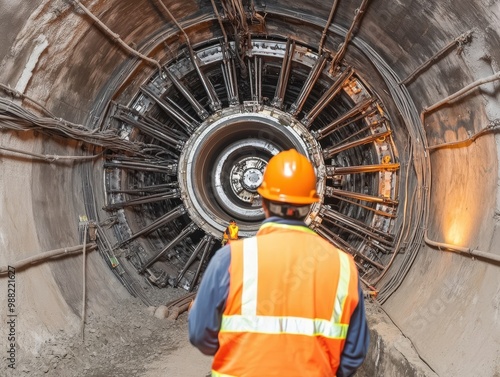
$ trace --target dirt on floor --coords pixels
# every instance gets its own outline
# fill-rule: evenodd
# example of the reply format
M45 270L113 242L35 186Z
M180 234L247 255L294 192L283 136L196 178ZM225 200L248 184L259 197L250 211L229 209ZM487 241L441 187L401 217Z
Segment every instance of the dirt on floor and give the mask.
M37 355L23 355L21 351L15 370L8 370L7 376L62 377L156 377L160 376L205 377L210 375L212 357L203 355L189 343L188 334L187 312L183 312L175 320L166 318L161 313L162 306L188 293L181 289L166 288L157 290L149 297L155 306L147 306L137 298L131 297L109 308L108 315L96 315L91 312L86 315L83 337L81 333L69 337L62 331L44 344ZM425 376L435 376L419 358L408 341L390 321L379 305L371 299L365 299L368 320L372 331L372 344L371 351L357 375L362 376L414 375ZM403 370L418 371L414 373L401 374ZM397 372L387 374L390 368L396 368Z
M209 375L211 367L211 358L203 355L189 343L188 335L187 312L182 313L176 320L155 317L156 307L147 307L140 300L130 297L127 301L109 309L109 315L97 316L92 313L87 313L83 336L79 334L69 337L62 331L42 346L38 355L33 356L20 354L15 370L8 370L9 376L102 377L127 376L152 377L163 376L202 377ZM162 292L156 299L159 306L187 293L182 290L168 289Z

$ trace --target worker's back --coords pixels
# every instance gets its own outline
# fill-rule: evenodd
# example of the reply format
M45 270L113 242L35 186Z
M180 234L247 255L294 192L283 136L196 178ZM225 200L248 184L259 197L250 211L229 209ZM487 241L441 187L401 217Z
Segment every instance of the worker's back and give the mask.
M337 249L307 227L304 221L310 215L311 205L320 201L316 188L315 168L305 156L292 149L277 154L268 161L261 184L257 190L262 199L262 208L266 218L254 237L232 242L217 253L207 268L189 318L189 340L205 354L214 355L212 376L260 377L265 376L306 376L311 377L350 376L359 368L367 354L369 339L362 294L358 282L358 274L352 257Z
M269 227L260 230L258 237L231 243L230 288L219 336L220 347L214 359L213 369L218 373L240 376L248 375L255 376L333 376L338 366L351 314L358 303L357 273L351 258L305 227L273 227L272 222Z

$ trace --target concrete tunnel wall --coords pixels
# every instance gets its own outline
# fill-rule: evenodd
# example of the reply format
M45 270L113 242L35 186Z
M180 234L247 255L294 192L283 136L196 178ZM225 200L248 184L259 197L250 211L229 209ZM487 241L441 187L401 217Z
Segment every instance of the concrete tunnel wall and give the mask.
M422 240L420 250L407 276L383 306L397 325L412 342L423 360L440 376L472 375L491 376L500 374L500 334L499 325L500 281L497 265L486 260L430 247ZM42 104L58 117L80 124L92 122L91 112L98 96L105 91L109 78L129 56L93 25L89 18L65 1L4 1L0 2L0 82L22 92ZM461 53L451 50L405 85L419 112L478 80L500 71L500 4L495 1L472 1L436 2L430 0L389 2L375 0L370 2L356 35L381 56L401 81L451 41L466 31L474 31L471 42L463 45ZM49 163L1 151L0 199L0 264L4 265L39 252L79 244L78 217L85 212L81 174L91 165L96 183L102 180L102 167L92 162L61 161ZM428 235L431 240L499 254L500 239L499 141L496 133L491 131L469 144L427 152L431 187L416 187L410 200L422 200L430 189ZM82 292L81 255L28 268L16 274L19 346L33 354L56 331L78 332ZM483 85L466 96L427 115L422 126L429 145L462 140L483 129L500 116L500 83L494 81ZM127 43L136 45L157 31L172 28L153 1L92 1L84 4ZM96 252L88 257L88 308L95 312L106 312L108 302L117 302L128 294ZM40 154L81 155L82 144L44 136L38 133L2 131L0 145ZM170 11L187 24L213 12L209 3L165 1ZM326 21L332 4L319 1L309 1L291 5L283 1L268 1L269 8L314 15ZM373 74L373 66L361 60L356 52L348 49L347 57L358 63L358 69L373 79L372 84L382 97L389 95L380 78ZM314 40L304 25L281 25L269 23L268 29L275 33ZM341 2L334 22L348 29L357 4ZM196 44L212 37L216 26L212 25L190 32L191 43ZM6 277L0 277L0 311L3 323L6 317ZM143 63L144 77L155 68ZM384 280L397 270L398 259ZM104 187L96 185L96 198Z

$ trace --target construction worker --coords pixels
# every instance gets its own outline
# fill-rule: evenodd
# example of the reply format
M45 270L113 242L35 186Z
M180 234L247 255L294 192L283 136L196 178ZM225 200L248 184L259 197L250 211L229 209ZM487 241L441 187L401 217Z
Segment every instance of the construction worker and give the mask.
M216 252L205 272L189 316L189 335L191 343L206 355L213 355L212 376L243 376L248 377L277 376L340 377L351 376L363 362L368 349L369 337L362 292L357 271L352 257L332 245L306 226L304 220L308 215L311 204L318 201L314 168L307 158L293 149L279 153L270 159L258 192L264 200L262 204L266 218L255 236L232 242Z
M225 230L223 234L222 245L223 246L230 241L234 240L238 240L239 236L238 237L239 228L237 225L235 220L231 219L229 225Z

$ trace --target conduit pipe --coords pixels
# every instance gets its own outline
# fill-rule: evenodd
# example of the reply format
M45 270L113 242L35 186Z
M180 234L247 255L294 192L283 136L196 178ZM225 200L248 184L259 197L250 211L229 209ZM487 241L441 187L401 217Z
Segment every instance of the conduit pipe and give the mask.
M496 72L496 73L487 77L478 80L470 84L453 94L430 106L423 109L421 115L422 126L424 126L424 118L425 114L431 112L436 109L444 105L445 104L449 104L467 94L477 87L483 84L489 83L500 79L500 72Z
M465 247L458 246L439 242L431 240L428 236L426 231L424 237L425 243L431 246L434 246L441 250L444 249L444 251L453 251L457 252L466 253L472 256L476 256L486 260L490 262L500 263L500 255L495 254Z
M47 260L86 251L89 252L97 249L97 244L93 242L86 245L81 245L53 250L41 253L13 263L0 267L0 274L7 273L12 269L19 270L28 266L34 264L47 261Z
M136 50L131 47L123 41L119 35L115 33L110 29L97 17L87 8L78 0L71 0L74 5L77 6L98 25L101 27L105 34L111 37L113 41L116 41L119 45L132 54L137 57L154 65L156 65L161 74L162 70L160 62L154 59L148 57Z
M485 134L491 132L500 127L500 119L496 119L491 122L483 129L471 135L466 139L454 142L449 142L435 145L427 147L427 151L432 151L443 148L448 147L457 147L461 145L468 145L476 140L476 139Z
M430 202L431 180L429 180L429 186L427 192L427 211L425 222L424 240L427 245L436 247L440 250L451 251L468 254L472 256L477 256L486 261L500 264L500 255L460 246L439 242L432 240L428 237L428 223ZM500 80L500 72L496 72L495 74L482 79L480 79L470 84L453 94L445 98L431 106L424 108L421 113L421 119L422 127L424 127L424 120L425 114L431 112L436 109L445 104L450 103L459 98L465 95L477 87L483 84L498 80ZM428 147L426 140L424 140L426 151L448 146L455 146L469 141L473 141L477 138L483 135L488 131L497 126L497 121L494 121L485 129L479 132L472 137L462 141L454 143L446 143ZM430 160L427 158L428 170L432 177Z

